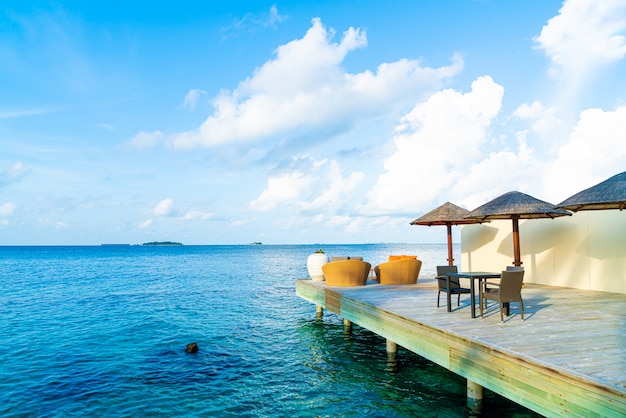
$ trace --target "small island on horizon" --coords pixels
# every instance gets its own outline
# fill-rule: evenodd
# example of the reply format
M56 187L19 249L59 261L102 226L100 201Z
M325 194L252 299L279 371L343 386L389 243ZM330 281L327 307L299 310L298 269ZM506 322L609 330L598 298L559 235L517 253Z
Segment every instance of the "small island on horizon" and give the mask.
M182 246L183 244L178 242L166 241L162 241L160 242L149 242L141 244L144 246Z

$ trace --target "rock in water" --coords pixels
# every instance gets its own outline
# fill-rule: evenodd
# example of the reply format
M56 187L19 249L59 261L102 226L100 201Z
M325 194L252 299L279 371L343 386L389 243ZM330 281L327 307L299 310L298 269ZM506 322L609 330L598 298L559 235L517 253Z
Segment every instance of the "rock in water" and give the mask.
M198 351L198 347L197 343L193 342L194 343L187 344L186 349L185 351L188 353L197 353Z

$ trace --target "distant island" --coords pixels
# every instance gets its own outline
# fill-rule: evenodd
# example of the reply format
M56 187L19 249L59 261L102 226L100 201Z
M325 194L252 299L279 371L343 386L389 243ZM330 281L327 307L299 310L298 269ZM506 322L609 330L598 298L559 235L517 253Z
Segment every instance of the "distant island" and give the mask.
M141 244L144 246L182 246L183 244L178 242L164 241L160 242L151 242Z
M262 245L262 242L253 242L248 245Z

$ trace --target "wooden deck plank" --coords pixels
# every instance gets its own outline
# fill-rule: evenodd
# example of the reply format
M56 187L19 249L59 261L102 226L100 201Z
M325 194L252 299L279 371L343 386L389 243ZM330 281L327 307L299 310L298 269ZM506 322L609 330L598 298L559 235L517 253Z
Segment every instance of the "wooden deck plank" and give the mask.
M523 291L526 321L522 321L516 304L512 304L510 316L502 324L497 306L491 303L484 318L470 319L469 297L462 297L460 307L453 306L452 312L446 312L444 293L441 308L436 307L437 288L434 279L421 278L416 285L393 286L370 283L366 286L347 288L329 288L323 283L314 283L309 280L297 280L296 292L301 297L326 308L320 301L331 301L332 312L340 312L341 316L499 394L547 416L570 414L585 416L626 415L626 295L527 284ZM331 291L330 299L318 296Z

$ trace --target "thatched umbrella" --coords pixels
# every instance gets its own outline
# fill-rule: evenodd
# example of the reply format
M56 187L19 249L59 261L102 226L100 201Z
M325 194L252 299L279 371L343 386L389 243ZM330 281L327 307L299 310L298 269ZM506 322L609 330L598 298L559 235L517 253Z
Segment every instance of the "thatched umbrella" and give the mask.
M570 210L574 212L581 210L595 210L616 209L623 210L626 206L626 172L623 172L580 192L570 197L559 204L557 208Z
M444 203L444 204L411 222L411 225L424 225L428 226L437 225L445 225L447 229L448 257L448 263L450 266L454 265L452 238L452 225L460 225L486 222L481 220L473 220L464 218L469 212L469 211L449 202Z
M512 191L500 196L470 212L466 217L468 219L479 220L483 221L501 219L512 219L513 227L514 265L521 266L521 261L519 241L519 219L553 218L563 216L571 215L571 213L565 210L558 209L553 205L549 203L520 192Z

